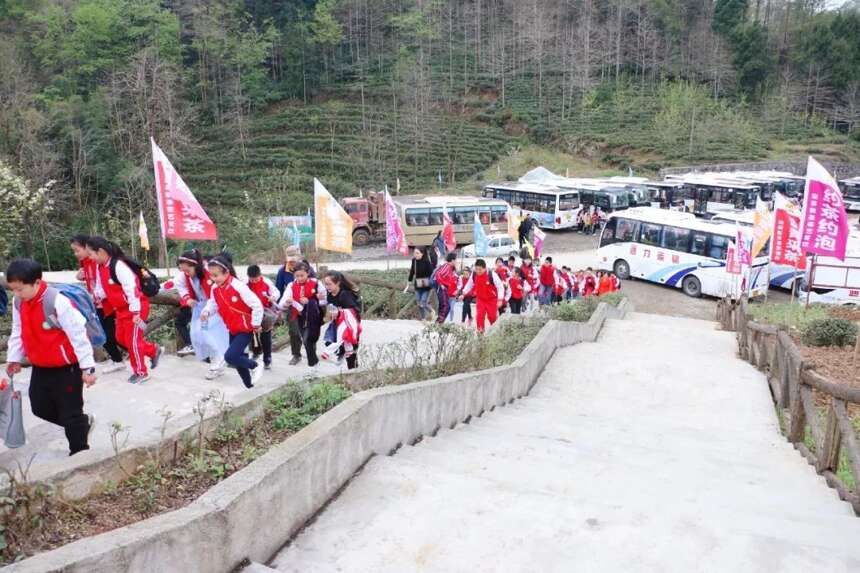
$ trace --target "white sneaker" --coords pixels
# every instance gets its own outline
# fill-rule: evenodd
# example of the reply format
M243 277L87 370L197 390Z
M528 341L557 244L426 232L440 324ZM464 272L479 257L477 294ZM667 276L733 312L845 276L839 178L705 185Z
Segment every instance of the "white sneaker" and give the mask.
M264 372L263 366L258 364L258 366L251 370L252 384L256 385L262 377Z
M103 375L108 374L126 369L126 363L122 362L109 362L101 368L101 374Z
M177 356L182 357L194 354L194 349L192 345L187 345L177 351Z
M223 368L210 368L205 376L205 380L213 380L219 377L223 374Z

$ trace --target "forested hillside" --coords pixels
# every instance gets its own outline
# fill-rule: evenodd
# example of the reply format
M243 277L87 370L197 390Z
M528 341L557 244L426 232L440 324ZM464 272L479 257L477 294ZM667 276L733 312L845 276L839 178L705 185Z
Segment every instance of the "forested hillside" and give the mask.
M784 156L810 151L855 160L860 146L860 16L857 1L837 7L810 0L151 0L0 0L0 258L27 252L59 264L67 257L64 237L73 229L103 232L132 245L139 209L156 225L148 137L154 136L216 219L227 246L242 254L265 243L264 215L302 212L311 204L311 177L318 176L339 196L401 181L405 192L468 184L516 149L534 145L584 158L602 167L651 172L668 163Z

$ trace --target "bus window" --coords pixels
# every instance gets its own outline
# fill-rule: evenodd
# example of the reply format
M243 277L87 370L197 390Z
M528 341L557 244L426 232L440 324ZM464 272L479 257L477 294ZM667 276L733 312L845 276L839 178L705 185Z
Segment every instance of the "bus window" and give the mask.
M573 210L579 207L579 196L576 194L565 194L559 196L559 211Z
M482 196L486 198L496 198L497 194L503 192L500 190L496 190L492 188L488 187L485 187L482 192Z
M485 208L478 211L479 219L482 225L489 225L491 221L490 209Z
M646 245L656 246L660 246L660 238L662 226L658 224L646 223L642 222L641 225L641 230L639 242Z
M737 190L734 195L734 200L733 204L736 209L744 209L746 202L747 192L742 190Z
M709 237L709 242L707 256L720 260L725 260L726 258L727 249L730 239L724 236L711 234Z
M610 218L606 223L603 229L599 243L600 247L613 244L613 243L617 242L616 237L616 229L619 224L625 223L616 218Z
M507 208L502 206L492 206L491 209L491 223L507 223Z
M617 228L615 234L616 241L627 242L633 242L636 234L636 230L637 222L629 219L616 219L618 222Z
M664 229L662 245L665 248L677 251L688 252L690 241L691 230L677 227L666 226Z
M610 202L610 196L605 193L595 193L595 204L600 208L605 211L609 211L613 206Z
M707 248L707 234L699 232L693 233L690 249L690 253L701 256L706 256Z
M429 226L443 226L443 208L431 208L429 211Z
M429 209L413 209L406 209L405 214L405 220L407 225L412 226L429 226Z
M454 224L472 224L474 221L475 211L475 207L455 207L452 217Z

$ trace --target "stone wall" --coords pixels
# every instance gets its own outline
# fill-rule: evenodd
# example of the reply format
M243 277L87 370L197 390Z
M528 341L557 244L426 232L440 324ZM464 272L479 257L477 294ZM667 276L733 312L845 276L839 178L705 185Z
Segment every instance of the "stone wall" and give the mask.
M601 303L588 323L549 322L511 365L395 387L379 388L357 393L245 468L220 483L185 508L89 538L35 556L3 569L7 573L150 573L154 572L229 573L246 559L265 563L313 517L373 455L386 455L442 428L449 428L527 395L557 348L596 339L607 318L622 318L633 309L625 299L617 308Z

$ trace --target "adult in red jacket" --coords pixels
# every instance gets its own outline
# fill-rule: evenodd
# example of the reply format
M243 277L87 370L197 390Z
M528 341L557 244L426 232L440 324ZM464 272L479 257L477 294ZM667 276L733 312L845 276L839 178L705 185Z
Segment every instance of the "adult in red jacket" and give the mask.
M70 455L89 449L88 435L93 419L83 413L83 385L92 386L96 380L92 347L86 334L86 320L67 297L53 289L49 294L49 285L42 280L42 268L35 260L19 259L11 262L6 272L6 280L15 297L12 313L12 328L8 343L6 371L10 376L21 372L21 362L26 357L33 366L29 388L30 405L34 415L49 422L63 427L69 444ZM49 295L53 296L53 311L49 317L45 315L45 297Z
M148 298L142 294L139 274L132 269L121 249L116 245L101 237L90 237L86 244L93 254L92 258L98 265L97 279L95 287L95 298L103 304L109 305L116 312L116 334L118 343L128 351L133 373L128 381L133 384L143 383L150 378L145 359L150 358L150 368L156 368L164 349L145 338L145 330L150 308Z
M108 303L101 301L96 307L98 316L106 337L106 341L103 347L112 361L100 369L103 374L111 373L125 368L122 351L117 343L116 334L115 313ZM98 265L91 259L91 253L85 245L90 236L79 234L73 236L70 240L70 246L80 266L77 279L84 282L85 286L91 297L96 301L95 288L97 281Z
M484 332L486 320L491 325L495 323L498 317L498 310L504 303L504 285L495 271L488 271L484 259L477 259L474 266L474 272L464 288L464 292L473 292L476 302L476 320L478 332Z

